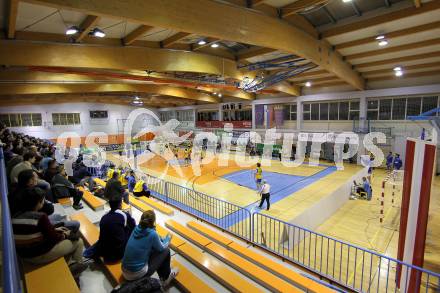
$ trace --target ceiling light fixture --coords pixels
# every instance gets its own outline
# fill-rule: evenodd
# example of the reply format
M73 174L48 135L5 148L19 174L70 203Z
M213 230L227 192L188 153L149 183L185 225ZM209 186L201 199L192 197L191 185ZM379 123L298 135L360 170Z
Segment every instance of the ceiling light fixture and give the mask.
M199 40L197 44L200 45L205 45L206 43L206 41L202 39L203 40Z
M139 100L139 96L135 96L134 98L135 100Z
M211 47L213 48L217 48L220 46L218 45L220 44L215 43L211 44Z
M388 45L388 41L384 39L384 40L379 41L378 44L381 48L382 47Z
M399 70L400 71L395 71L395 76L400 77L403 75L403 71Z
M65 33L67 35L73 35L79 32L79 28L76 26L72 26L68 28Z
M311 87L312 83L309 81L305 83L306 88L307 87Z
M220 93L219 92L218 97L222 97L222 94Z
M394 67L393 71L394 70L395 71L402 71L402 68L400 66Z
M348 3L352 1L353 0L341 0L345 3Z
M375 38L376 40L380 40L385 39L385 36L384 35L380 35Z
M96 37L102 38L106 36L106 34L102 30L98 28L94 28L91 32L91 36L92 35Z

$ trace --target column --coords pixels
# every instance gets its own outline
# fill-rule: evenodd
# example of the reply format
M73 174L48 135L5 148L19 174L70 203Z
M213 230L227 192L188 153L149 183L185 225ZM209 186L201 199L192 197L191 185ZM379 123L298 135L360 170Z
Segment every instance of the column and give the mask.
M219 117L219 121L223 121L223 104L219 103L218 106L219 104L218 117Z
M297 98L296 102L297 104L297 118L296 120L297 130L300 131L303 125L303 111L302 102L300 98Z
M367 99L366 97L362 97L360 98L359 113L359 129L362 130L367 130L368 125L367 124Z
M253 103L251 104L252 110L252 129L256 129L255 113L255 104Z

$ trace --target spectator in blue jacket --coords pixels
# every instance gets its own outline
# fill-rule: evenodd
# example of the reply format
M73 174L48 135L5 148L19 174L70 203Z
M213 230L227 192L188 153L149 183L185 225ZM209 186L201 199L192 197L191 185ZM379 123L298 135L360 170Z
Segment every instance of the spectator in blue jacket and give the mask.
M393 161L394 167L395 170L400 170L401 166L402 168L403 163L401 159L399 154L396 154L396 157L394 159L394 163Z
M386 162L387 170L391 170L392 168L394 157L392 152L389 152L389 153L386 158Z
M136 182L135 174L133 170L130 170L129 174L126 178L128 182L128 188L129 192L131 192L132 193L135 186Z
M178 268L171 268L170 263L171 259L169 245L171 238L170 233L164 238L160 237L156 231L155 226L156 217L154 211L148 210L143 213L139 224L132 233L128 241L122 261L122 269L123 275L126 280L136 280L146 276L149 277L157 271L160 279L162 288L166 288L178 273Z

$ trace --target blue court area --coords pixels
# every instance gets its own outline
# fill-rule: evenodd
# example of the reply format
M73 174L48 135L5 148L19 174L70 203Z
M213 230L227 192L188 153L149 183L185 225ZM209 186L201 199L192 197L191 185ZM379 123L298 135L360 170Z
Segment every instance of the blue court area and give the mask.
M298 176L280 173L270 172L263 172L263 177L271 186L271 193L274 194L279 191L283 190L287 187L295 184L307 177L302 176ZM221 177L241 186L256 190L256 184L254 176L254 170L243 170L236 172L227 174Z

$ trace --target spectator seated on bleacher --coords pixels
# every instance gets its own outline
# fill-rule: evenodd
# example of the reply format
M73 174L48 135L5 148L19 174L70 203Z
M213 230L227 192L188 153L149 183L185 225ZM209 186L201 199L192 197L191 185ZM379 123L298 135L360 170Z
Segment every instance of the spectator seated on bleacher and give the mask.
M79 190L67 179L67 175L65 170L63 166L58 166L57 173L53 176L51 184L52 188L52 192L55 199L73 197L73 208L77 210L82 209L83 207L80 201L82 200L83 192Z
M120 173L119 179L123 188L126 189L127 189L128 185L128 177L130 174L129 170L125 170L125 172L121 167L119 170L119 175Z
M109 201L116 201L122 198L123 198L124 202L128 204L129 204L129 195L127 191L122 186L120 181L119 180L119 174L118 172L114 172L112 173L112 177L111 179L107 181L104 191L104 197Z
M115 165L111 163L107 169L106 178L108 180L112 179L115 172L119 172L119 170L117 169L115 169Z
M155 226L156 217L154 211L148 210L143 213L139 225L135 227L128 241L122 261L122 271L125 279L131 281L140 279L146 277L151 277L157 271L162 287L166 288L178 273L178 268L171 268L170 262L171 260L169 245L171 238L170 233L164 238L160 237L156 231Z
M92 177L92 175L88 170L88 168L84 165L83 161L79 161L75 166L74 170L73 171L73 176L69 177L69 179L73 184L83 186L87 183L89 190L93 191L94 187L94 181Z
M24 149L20 146L17 143L13 149L14 154L10 160L8 161L6 161L6 174L8 179L8 183L11 183L10 179L10 175L12 170L15 166L23 161L23 159Z
M136 179L135 172L132 170L130 170L129 175L127 177L128 184L127 185L129 192L133 193L134 188L136 184Z
M32 151L28 151L30 152L25 153L23 157L23 161L14 166L10 174L10 181L12 184L17 183L18 179L18 175L21 171L28 170L35 170L33 166L37 159L38 154ZM40 179L38 179L38 181L37 186L41 188L42 189L49 191L50 189L50 184L44 180Z
M38 181L38 177L36 173L31 169L21 171L18 175L18 182L12 186L11 192L9 194L9 204L11 215L13 216L18 213L22 212L28 199L28 194L33 188L37 186ZM54 214L54 209L53 204L49 201L45 200L45 201L40 211L48 215Z
M43 178L44 180L48 182L52 182L53 177L58 173L58 164L56 160L55 159L51 159L48 163L46 168L44 169Z
M40 163L40 169L44 171L42 172L46 171L47 168L48 170L49 164L50 162L55 159L54 154L55 153L48 149L42 153L43 157L43 158ZM48 182L50 182L49 180Z
M98 241L84 252L84 256L88 258L94 258L103 257L105 262L112 263L121 260L123 256L127 242L132 232L136 225L135 221L130 214L121 210L122 200L118 200L109 202L111 210L100 219L100 232Z
M44 264L49 263L61 257L65 257L74 277L86 269L88 265L83 262L82 254L83 250L83 243L77 234L64 227L57 227L51 224L47 214L39 212L45 203L44 197L45 195L44 191L39 188L32 188L28 194L22 212L12 217L12 222L17 253L24 261L34 264Z
M138 197L143 196L150 197L150 191L149 191L146 183L141 179L139 179L135 184L133 191L134 196Z

